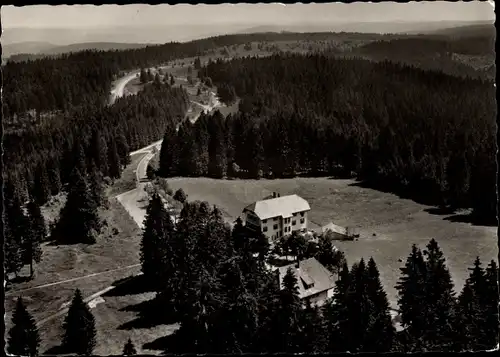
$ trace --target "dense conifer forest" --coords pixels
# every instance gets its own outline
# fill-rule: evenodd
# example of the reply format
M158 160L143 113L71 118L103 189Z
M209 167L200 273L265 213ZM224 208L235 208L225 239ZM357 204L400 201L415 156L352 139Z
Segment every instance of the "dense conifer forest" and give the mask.
M246 57L227 62L215 60L197 72L204 83L213 82L223 103L239 102L239 113L225 117L219 112L201 115L195 124L184 120L189 100L186 91L147 77L145 88L135 96L120 97L112 106L107 104L111 81L127 70L148 67L236 44L291 39L326 41L331 34L287 34L223 35L184 44L174 43L131 50L100 52L90 51L18 63L9 62L4 68L5 168L5 273L17 275L24 263L30 265L43 259L41 244L49 234L61 244L94 243L100 226L97 209L107 207L102 183L119 178L133 151L163 137L158 175L165 176L241 177L250 179L293 177L298 175L356 177L363 184L392 191L436 205L472 209L475 217L492 222L496 217L495 115L496 105L492 80L460 77L386 61L377 63L362 59L339 59L326 54L276 54L267 58ZM414 245L402 270L397 288L402 331L396 331L391 321L389 304L374 259L347 263L341 256L332 256L332 243L321 237L317 248L300 250L297 242L279 246L297 257L314 256L338 277L333 298L320 308L299 300L296 276L289 270L281 290L266 264L271 248L262 234L247 231L239 219L231 230L219 210L203 202L189 202L180 192L175 196L185 203L175 224L156 193L148 204L140 254L144 281L157 295L140 313L145 320L161 323L180 322L180 328L165 340L166 353L313 352L458 351L492 349L498 341L498 268L494 260L484 268L479 258L473 263L469 279L457 297L442 251L433 238L422 251ZM97 342L94 317L77 289L64 323L63 345L79 354L92 354ZM20 298L12 317L13 327L9 333L9 353L37 355L40 342L36 324ZM67 192L67 201L56 224L48 232L39 207L59 192ZM123 354L136 354L135 346L129 338ZM371 50L385 52L384 43ZM349 34L355 41L367 35ZM77 226L77 234L67 234Z
M210 78L219 89L220 99L229 104L240 98L239 113L225 119L216 113L210 118L202 118L193 126L187 123L174 137L170 128L165 144L170 150L165 149L163 174L224 177L238 174L253 178L264 177L290 177L298 175L334 175L353 176L375 187L394 190L431 204L456 208L474 207L475 216L494 220L496 207L495 174L495 91L492 82L478 79L461 78L387 62L375 63L359 59L336 59L321 55L288 55L284 54L261 59L251 58L213 62L200 70L200 76ZM179 146L181 155L174 154Z

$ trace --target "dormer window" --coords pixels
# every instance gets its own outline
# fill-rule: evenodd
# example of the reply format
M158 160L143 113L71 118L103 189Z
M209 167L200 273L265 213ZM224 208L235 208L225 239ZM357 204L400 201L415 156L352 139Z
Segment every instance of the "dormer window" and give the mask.
M314 282L312 281L306 281L305 279L301 278L301 281L303 285L305 290L309 289L313 287L314 287Z

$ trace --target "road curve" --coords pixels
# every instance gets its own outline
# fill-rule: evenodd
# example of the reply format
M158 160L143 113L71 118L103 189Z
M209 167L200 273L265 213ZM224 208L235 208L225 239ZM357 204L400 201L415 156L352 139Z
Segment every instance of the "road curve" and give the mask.
M113 83L113 89L111 90L109 104L111 105L115 102L117 98L122 97L124 94L124 90L127 84L128 83L135 78L140 72L139 70L134 70L136 71L131 72L125 76L119 79Z

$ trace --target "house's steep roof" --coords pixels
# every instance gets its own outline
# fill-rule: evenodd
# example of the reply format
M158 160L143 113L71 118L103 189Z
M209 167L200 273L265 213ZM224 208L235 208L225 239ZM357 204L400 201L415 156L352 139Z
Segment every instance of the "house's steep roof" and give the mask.
M279 216L284 217L291 217L293 213L306 211L310 210L310 206L306 200L295 194L286 196L267 199L259 201L247 206L244 210L248 210L254 212L261 220Z
M335 287L335 281L332 274L315 258L310 258L299 262L299 267L297 268L295 263L278 268L278 273L281 287L288 268L291 268L297 279L299 290L299 297L302 299ZM309 285L313 284L311 288L306 288L305 283Z

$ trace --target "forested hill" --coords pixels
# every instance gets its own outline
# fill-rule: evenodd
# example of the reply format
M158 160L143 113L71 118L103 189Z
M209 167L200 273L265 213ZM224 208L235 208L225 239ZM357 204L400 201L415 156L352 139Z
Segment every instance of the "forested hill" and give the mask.
M321 55L277 55L260 59L252 58L214 62L201 70L201 75L210 77L218 87L222 101L231 102L237 96L241 98L239 114L230 118L225 127L235 126L225 134L233 136L236 153L228 156L236 158L236 163L251 176L292 176L300 173L332 175L340 170L347 176L352 172L359 178L379 187L402 193L438 205L450 205L454 207L474 207L477 216L495 219L496 196L495 185L495 119L496 113L495 90L491 81L453 77L439 72L422 70L388 62L377 63L359 59L355 60L336 59ZM208 171L198 170L192 174L203 174Z

